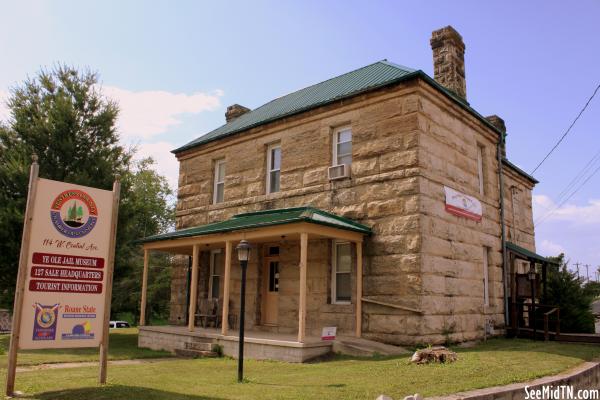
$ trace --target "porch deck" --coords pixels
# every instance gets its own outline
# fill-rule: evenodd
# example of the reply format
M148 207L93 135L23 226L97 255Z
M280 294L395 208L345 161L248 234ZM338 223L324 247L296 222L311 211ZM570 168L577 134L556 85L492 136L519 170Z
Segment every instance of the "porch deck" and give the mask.
M291 362L303 362L328 353L332 351L333 341L323 341L318 337L306 336L303 342L297 342L297 335L252 330L245 332L244 349L244 354L247 358L263 360L267 359ZM223 352L226 356L237 357L239 339L237 332L229 331L229 335L223 335L220 328L202 328L198 327L191 331L185 326L140 326L139 332L138 346L158 350L163 350L173 352L178 349L191 349L198 343L209 343L222 346Z

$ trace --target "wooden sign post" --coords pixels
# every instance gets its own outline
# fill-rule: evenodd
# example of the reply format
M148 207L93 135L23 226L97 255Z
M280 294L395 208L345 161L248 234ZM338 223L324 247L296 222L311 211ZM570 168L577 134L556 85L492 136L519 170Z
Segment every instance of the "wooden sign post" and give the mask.
M14 394L18 349L31 349L100 347L100 383L106 383L106 373L113 274L120 185L118 177L110 191L38 178L39 169L35 155L31 167L28 193L13 312L13 321L8 359L6 393L9 397Z
M25 288L27 257L28 259L29 250L33 205L36 196L39 168L36 154L32 158L32 164L30 168L30 176L28 188L28 195L24 219L24 225L22 237L22 242L19 260L18 272L14 303L12 323L12 328L8 358L6 392L7 397L14 395L14 386L16 374L17 355L17 351L19 344L23 298Z

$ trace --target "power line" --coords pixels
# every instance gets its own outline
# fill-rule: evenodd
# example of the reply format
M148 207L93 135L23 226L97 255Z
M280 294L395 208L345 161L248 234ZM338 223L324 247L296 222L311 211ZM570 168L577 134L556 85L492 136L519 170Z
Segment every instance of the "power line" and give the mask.
M564 195L565 196L592 168L594 163L600 160L600 149L588 162L563 190L560 193L557 198L557 203L561 201Z
M554 209L542 217L538 219L538 221L534 223L534 226L538 226L540 224L545 220L551 215L559 209L575 195L599 170L600 172L600 166L598 166L571 194Z
M535 167L531 173L531 176L539 168L560 144L568 134L577 121L581 116L588 106L600 88L600 83L595 89L592 95L588 100L577 116L573 121L569 127L550 151L546 155L539 164Z

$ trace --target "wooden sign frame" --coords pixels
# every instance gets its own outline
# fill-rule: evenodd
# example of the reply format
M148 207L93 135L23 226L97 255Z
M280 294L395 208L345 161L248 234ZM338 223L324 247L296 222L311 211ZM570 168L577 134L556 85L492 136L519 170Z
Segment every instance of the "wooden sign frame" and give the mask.
M38 159L35 154L32 158L28 188L28 194L24 218L22 241L19 259L16 287L13 310L13 319L8 357L6 385L6 396L13 396L15 392L15 384L17 361L23 313L23 303L25 292L25 284L27 280L28 262L30 247L33 214L37 193L37 188L39 180L39 170ZM109 340L109 326L114 268L116 237L118 217L118 208L120 197L120 181L118 175L113 185L112 196L112 213L107 264L106 269L106 280L104 304L104 312L102 318L102 336L99 348L99 383L106 384Z

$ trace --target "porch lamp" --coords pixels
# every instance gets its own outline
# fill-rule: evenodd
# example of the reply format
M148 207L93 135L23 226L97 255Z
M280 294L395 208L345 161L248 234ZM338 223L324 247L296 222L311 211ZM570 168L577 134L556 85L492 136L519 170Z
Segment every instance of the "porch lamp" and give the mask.
M239 383L243 382L243 368L244 346L244 326L245 304L246 276L247 265L249 260L251 245L245 240L241 240L236 248L242 273L240 307L239 332L239 341L238 364L238 381Z

